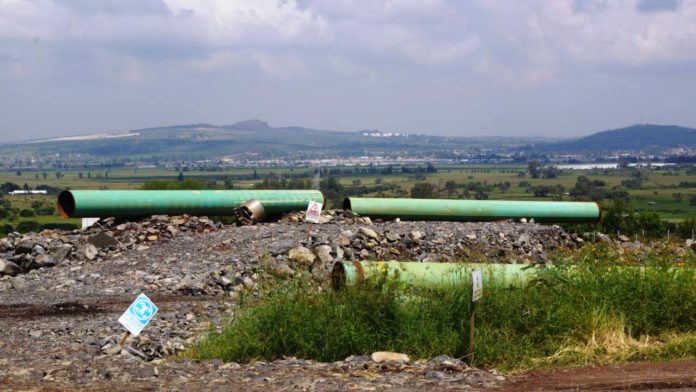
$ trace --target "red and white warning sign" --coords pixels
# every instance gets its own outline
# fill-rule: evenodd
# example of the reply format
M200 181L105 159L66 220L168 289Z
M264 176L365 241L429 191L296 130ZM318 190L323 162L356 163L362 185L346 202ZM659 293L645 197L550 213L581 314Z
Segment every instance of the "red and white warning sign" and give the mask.
M310 201L306 212L306 216L305 220L306 222L319 223L323 204L314 201Z

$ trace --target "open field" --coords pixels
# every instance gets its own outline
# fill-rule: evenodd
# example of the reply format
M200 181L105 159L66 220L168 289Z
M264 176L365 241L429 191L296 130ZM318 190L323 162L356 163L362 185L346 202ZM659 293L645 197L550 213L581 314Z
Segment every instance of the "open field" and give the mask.
M384 197L411 197L411 191L415 184L425 182L432 184L435 192L432 197L508 199L513 200L574 200L568 193L575 187L578 176L585 176L591 181L600 181L606 184L600 188L607 191L626 191L632 206L638 211L655 211L663 219L674 223L696 215L696 205L691 205L690 199L696 196L696 187L680 187L680 183L696 182L696 175L688 174L686 168L643 169L644 181L639 188L624 187L621 182L633 178L630 170L564 170L555 178L531 178L527 173L527 165L440 165L435 172L426 172L423 167L408 167L415 172L403 173L401 166L394 166L391 173L386 173L386 168L348 167L324 167L324 177L335 176L343 187L340 196L354 195ZM22 187L25 183L32 188L42 184L59 189L140 189L146 181L163 180L173 181L178 178L179 172L173 169L147 169L119 168L96 170L70 170L60 171L60 178L53 172L44 171L0 172L0 183L12 182ZM183 171L184 178L203 181L222 187L226 183L237 188L250 188L267 177L285 179L298 178L308 180L314 178L316 168L304 167L289 168L229 168L219 171ZM39 200L48 205L54 204L54 196L5 196L12 204L12 208L23 209L33 201ZM540 197L534 195L534 189L539 187L555 187L563 192ZM58 223L64 221L56 215L35 217L37 222L44 223ZM2 219L0 224L17 224L21 221L32 219L18 217L12 220ZM479 195L474 189L484 189Z

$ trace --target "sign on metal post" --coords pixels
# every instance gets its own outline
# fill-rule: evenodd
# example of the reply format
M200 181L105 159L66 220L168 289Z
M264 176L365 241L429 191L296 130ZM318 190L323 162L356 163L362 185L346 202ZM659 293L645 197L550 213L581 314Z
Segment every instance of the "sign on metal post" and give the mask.
M482 295L482 275L481 270L477 269L477 270L472 271L472 302L475 302L481 299Z
M306 212L306 216L305 221L313 223L319 223L323 204L314 201L310 201Z
M469 347L468 358L469 364L473 366L474 362L475 338L475 319L476 305L482 296L482 275L481 270L477 269L477 270L472 271L472 297L470 305L470 317L469 340Z
M140 294L118 320L132 335L137 337L158 311L157 306L144 294Z

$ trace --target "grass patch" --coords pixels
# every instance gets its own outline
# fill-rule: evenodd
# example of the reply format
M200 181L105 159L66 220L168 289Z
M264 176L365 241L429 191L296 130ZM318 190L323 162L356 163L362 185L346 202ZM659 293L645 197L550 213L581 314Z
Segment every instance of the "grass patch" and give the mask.
M675 268L668 265L656 265L649 268L621 267L585 260L582 264L550 270L525 289L486 286L484 297L477 308L476 335L476 364L507 370L520 370L549 366L620 362L639 359L666 359L696 357L696 269L693 264ZM272 290L259 299L242 305L220 332L211 331L185 354L190 357L244 362L256 360L269 360L292 356L327 361L341 360L348 356L386 350L408 353L412 358L428 358L443 354L463 358L467 350L469 289L452 287L445 290L407 288L397 280L388 281L384 279L359 287L350 287L338 292L316 290L297 281Z

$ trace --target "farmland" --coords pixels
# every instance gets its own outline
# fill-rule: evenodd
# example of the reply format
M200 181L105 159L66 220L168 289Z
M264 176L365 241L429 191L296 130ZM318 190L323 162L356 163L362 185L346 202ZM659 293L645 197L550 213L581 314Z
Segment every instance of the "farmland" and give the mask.
M339 185L333 203L345 196L451 198L529 200L577 200L589 197L573 193L579 177L583 176L591 183L601 184L595 188L605 193L615 193L626 199L635 210L657 212L662 220L675 223L696 215L696 177L691 166L681 166L645 169L626 169L560 170L550 178L531 178L526 165L441 165L435 166L361 167L330 167L321 169L320 178L335 177ZM108 190L141 189L147 181L174 181L182 179L202 181L208 187L245 189L257 186L289 186L281 180L297 179L311 187L318 169L313 167L289 168L221 168L213 170L187 171L160 168L148 169L125 168L94 170L0 172L0 183L14 183L21 187L25 184L31 189L43 184L56 189L99 189ZM46 215L46 208L54 205L55 195L7 196L3 197L16 212L32 209L32 204L42 206L42 213L36 209L34 216L21 216L17 214L3 217L0 224L16 226L25 221L35 221L39 224L60 223L77 224L76 220L65 221L54 212ZM626 182L636 178L638 170L641 177L638 187Z

